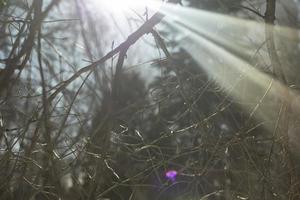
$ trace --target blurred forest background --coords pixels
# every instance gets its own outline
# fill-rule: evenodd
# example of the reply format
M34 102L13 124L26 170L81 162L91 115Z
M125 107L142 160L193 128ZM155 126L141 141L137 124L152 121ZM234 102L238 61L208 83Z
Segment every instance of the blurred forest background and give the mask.
M161 8L142 7L123 8L125 0L105 0L0 0L0 199L7 200L27 199L38 200L51 199L114 200L241 200L300 199L300 100L299 96L300 82L299 76L300 46L298 27L300 2L293 0L216 0L148 1L163 4ZM175 169L177 175L170 178L165 174Z

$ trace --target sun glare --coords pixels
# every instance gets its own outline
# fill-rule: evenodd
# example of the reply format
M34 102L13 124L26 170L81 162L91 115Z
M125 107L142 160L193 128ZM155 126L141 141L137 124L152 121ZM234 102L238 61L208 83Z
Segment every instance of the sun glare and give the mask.
M111 11L118 12L127 11L131 9L145 9L145 7L149 8L152 10L154 10L158 8L158 1L156 0L99 0L99 3L107 9Z

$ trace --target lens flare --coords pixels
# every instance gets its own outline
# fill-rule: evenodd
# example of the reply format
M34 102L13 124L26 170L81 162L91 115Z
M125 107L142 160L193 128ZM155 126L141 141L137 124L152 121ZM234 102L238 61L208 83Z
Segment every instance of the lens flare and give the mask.
M165 175L168 180L175 181L178 174L179 173L175 170L171 170L167 171Z

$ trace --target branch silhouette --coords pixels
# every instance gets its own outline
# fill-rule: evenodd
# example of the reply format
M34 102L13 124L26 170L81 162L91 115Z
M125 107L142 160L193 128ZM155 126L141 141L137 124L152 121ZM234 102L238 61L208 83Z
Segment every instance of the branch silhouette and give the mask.
M49 103L50 102L62 91L72 82L77 79L80 75L88 71L95 69L98 65L103 63L115 55L122 52L122 55L120 54L120 60L122 60L125 58L121 58L125 56L127 51L129 47L136 43L142 36L151 32L154 26L161 22L165 15L158 11L133 33L129 35L127 39L117 47L109 52L104 56L91 64L84 67L79 70L68 79L62 82L57 86L55 87L58 87L56 91L50 95L49 99ZM117 67L119 71L121 67L119 62Z

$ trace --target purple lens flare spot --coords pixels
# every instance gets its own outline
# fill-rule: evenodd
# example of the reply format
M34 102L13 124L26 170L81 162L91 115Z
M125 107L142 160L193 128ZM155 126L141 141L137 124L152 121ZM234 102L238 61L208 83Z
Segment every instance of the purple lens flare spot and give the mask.
M176 177L178 173L176 170L171 170L167 171L165 175L167 179L172 180L170 181L175 181Z

